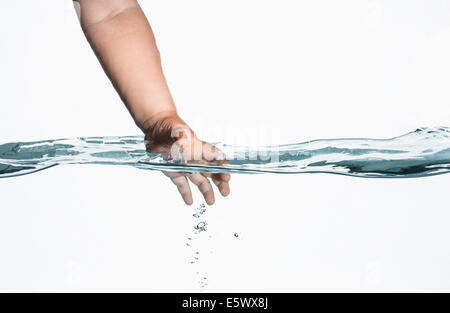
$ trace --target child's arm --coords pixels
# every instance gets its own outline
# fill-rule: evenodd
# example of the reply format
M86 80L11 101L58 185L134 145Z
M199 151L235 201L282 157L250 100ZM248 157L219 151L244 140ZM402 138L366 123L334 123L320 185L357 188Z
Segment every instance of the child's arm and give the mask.
M86 36L108 76L132 115L136 123L141 129L145 129L145 122L158 114L176 114L176 109L162 71L159 52L150 26L136 0L77 0L80 4L80 15L81 25Z
M149 150L169 154L170 150L174 143L184 147L198 145L209 147L209 152L204 151L194 157L206 158L211 157L211 146L199 140L186 124L178 115L162 70L159 52L150 25L136 0L76 0L80 5L76 5L84 33L108 76L140 129L145 133ZM193 199L187 178L198 186L208 204L212 204L214 200L214 194L208 176L217 185L222 195L227 195L229 191L229 174L200 174L166 173L177 186L186 203L191 204ZM184 156L192 159L194 155Z

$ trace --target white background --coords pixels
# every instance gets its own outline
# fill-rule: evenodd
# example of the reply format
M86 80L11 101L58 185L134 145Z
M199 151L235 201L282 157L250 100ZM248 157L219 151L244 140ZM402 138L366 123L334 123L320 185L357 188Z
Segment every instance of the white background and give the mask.
M230 196L207 209L208 232L187 248L186 241L193 233L193 210L202 202L197 192L194 207L186 207L170 182L159 173L121 167L80 165L54 168L28 176L0 180L0 290L96 290L200 291L199 278L208 277L207 291L247 291L450 290L450 211L448 197L449 175L408 180L364 179L327 175L233 175ZM236 143L281 144L319 138L354 137L388 138L425 126L450 125L450 1L375 1L149 0L140 2L154 29L162 56L166 75L181 115L203 139ZM105 76L83 36L70 0L0 1L0 142L70 137L140 134ZM197 247L200 253L200 263L190 265Z

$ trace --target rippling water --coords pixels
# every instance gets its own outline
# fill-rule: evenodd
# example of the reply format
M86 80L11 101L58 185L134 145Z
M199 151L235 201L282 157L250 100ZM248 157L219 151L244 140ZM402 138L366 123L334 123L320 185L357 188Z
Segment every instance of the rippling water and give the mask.
M220 143L216 144L224 153L228 163L223 165L185 164L164 158L162 155L145 152L145 142L143 136L107 137L96 137L8 143L0 145L0 177L8 177L28 174L58 165L79 164L94 164L127 165L142 169L171 171L194 172L270 173L327 173L366 177L422 177L446 173L450 172L450 128L446 127L422 128L404 135L388 139L366 139L362 138L340 139L322 139L293 144L255 148L228 145Z

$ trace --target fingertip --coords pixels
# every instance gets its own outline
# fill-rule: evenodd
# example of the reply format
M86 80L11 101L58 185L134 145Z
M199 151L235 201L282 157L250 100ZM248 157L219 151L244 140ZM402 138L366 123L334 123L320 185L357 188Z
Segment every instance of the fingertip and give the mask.
M230 193L230 188L228 183L221 183L219 187L219 191L221 192L222 196L227 197Z
M182 197L185 203L185 204L189 206L193 204L193 202L192 195L189 193L185 194L182 194Z
M215 199L213 195L209 196L205 196L205 200L208 205L213 205L215 203Z

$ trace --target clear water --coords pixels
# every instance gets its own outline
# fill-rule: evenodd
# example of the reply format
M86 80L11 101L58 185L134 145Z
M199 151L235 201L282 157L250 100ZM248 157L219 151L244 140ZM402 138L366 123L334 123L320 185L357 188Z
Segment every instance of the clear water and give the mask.
M295 144L262 147L253 149L245 147L216 144L223 152L229 163L224 165L184 164L164 158L163 155L146 153L144 138L140 136L128 137L97 137L9 143L0 145L0 177L8 177L29 174L58 165L79 164L94 164L127 165L141 169L190 172L270 173L327 173L349 175L361 177L378 177L397 178L422 177L446 173L450 172L450 128L446 127L422 128L404 135L388 139L366 139L362 138L344 139L323 139Z

